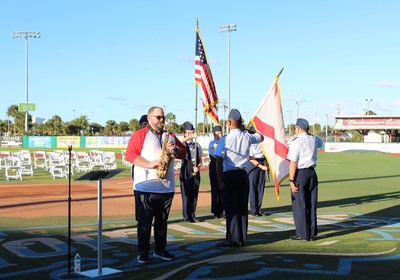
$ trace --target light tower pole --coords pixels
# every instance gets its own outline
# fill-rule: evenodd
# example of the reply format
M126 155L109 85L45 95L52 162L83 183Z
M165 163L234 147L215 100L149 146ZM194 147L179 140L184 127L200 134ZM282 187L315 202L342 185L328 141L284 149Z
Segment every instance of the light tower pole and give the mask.
M292 119L291 121L292 117L292 110L288 110L287 112L289 113L289 118L288 133L290 137L291 135L291 123Z
M369 115L370 107L370 102L374 99L366 99L367 105L366 115Z
M224 25L219 27L220 29L220 33L227 32L228 34L228 111L229 113L231 109L230 96L230 33L237 30L237 25L235 24L227 24L229 25Z
M299 107L302 102L303 101L299 100L297 102L296 100L297 110L297 116L295 117L299 118Z
M223 115L223 121L222 126L223 124L223 129L222 129L223 134L226 134L227 133L226 124L226 110L227 108L226 101L223 100L221 103L221 105L223 109L224 114Z
M26 100L27 104L29 102L28 85L28 38L40 38L40 32L20 31L16 32L12 32L12 38L24 38L25 40L25 65L26 85ZM28 129L28 111L26 111L25 114L25 130L27 133Z

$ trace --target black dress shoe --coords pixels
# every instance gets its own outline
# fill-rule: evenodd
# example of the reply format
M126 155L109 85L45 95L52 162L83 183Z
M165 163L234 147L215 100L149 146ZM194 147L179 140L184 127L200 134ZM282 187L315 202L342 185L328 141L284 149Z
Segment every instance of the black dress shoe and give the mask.
M302 238L296 236L292 236L288 239L296 241L310 241L310 239Z
M252 216L256 216L257 217L258 216L262 216L262 214L258 213L251 213Z
M188 219L184 219L185 222L190 223L195 223L196 221L194 219L190 218Z
M218 242L217 241L216 246L221 247L231 247L231 243L226 240L222 241Z
M194 222L204 222L204 220L196 217L193 218Z
M234 247L239 248L244 246L244 242L232 242L231 245L231 247Z

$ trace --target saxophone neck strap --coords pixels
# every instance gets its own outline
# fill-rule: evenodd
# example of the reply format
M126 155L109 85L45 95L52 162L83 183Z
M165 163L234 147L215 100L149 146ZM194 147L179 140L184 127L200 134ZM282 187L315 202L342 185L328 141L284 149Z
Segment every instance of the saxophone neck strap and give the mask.
M156 136L159 141L161 148L162 146L162 137L164 133L167 133L165 132L167 131L163 130L159 132L157 132L149 125L148 127L151 132Z

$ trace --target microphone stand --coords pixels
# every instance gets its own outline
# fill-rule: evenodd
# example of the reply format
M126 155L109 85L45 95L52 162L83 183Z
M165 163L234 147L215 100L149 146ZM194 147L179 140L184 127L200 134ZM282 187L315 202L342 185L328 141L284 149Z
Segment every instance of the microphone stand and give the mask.
M74 272L71 272L71 166L71 159L72 145L68 146L69 158L68 167L69 167L68 171L69 181L68 185L69 189L68 194L68 271L67 273L63 273L59 275L59 278L64 279L74 278L78 278L82 276Z

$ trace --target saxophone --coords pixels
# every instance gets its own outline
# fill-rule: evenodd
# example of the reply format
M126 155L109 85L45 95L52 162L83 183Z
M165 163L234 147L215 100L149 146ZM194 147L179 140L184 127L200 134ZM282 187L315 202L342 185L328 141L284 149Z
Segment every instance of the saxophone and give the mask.
M159 167L157 169L157 175L160 179L164 180L167 176L172 157L170 153L167 149L167 146L170 141L170 132L166 131L168 132L165 133L164 140L161 152L160 163Z

